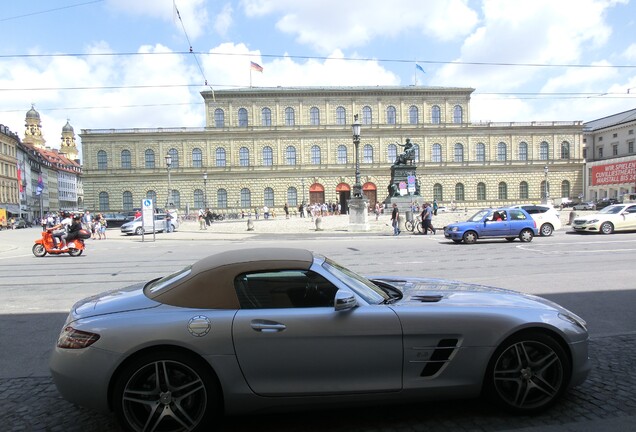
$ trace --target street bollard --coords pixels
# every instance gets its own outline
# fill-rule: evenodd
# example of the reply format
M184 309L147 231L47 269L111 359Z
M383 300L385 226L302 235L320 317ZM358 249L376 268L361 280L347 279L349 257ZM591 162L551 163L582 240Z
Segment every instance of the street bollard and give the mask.
M322 217L316 217L315 221L316 231L321 231L323 230L322 225Z
M253 231L254 229L254 224L252 219L250 218L248 218L247 223L247 231Z

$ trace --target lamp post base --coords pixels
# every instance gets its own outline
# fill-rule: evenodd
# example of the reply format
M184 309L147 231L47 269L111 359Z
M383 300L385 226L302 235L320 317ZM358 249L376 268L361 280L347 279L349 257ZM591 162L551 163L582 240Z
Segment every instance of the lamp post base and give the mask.
M369 231L370 229L368 218L368 200L365 198L359 197L355 197L348 200L349 214L349 231L362 232Z

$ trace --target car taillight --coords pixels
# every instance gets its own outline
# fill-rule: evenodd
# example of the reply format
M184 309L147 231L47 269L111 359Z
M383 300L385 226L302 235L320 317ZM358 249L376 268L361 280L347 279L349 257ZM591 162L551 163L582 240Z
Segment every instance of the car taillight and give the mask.
M57 342L57 348L74 349L80 349L85 348L93 344L100 338L99 334L78 330L68 325L62 332Z

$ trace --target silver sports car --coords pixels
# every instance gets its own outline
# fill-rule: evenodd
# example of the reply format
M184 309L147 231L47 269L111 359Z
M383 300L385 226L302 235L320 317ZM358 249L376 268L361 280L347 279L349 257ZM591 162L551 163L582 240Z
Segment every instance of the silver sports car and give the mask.
M61 394L73 403L102 411L113 411L126 429L140 431L210 430L219 415L255 412L270 409L298 409L350 403L395 402L487 396L513 412L531 413L546 409L570 387L584 382L590 368L586 324L581 318L546 299L495 288L440 280L391 277L366 279L322 256L306 250L262 248L230 251L212 255L168 276L82 300L74 305L61 333L50 362L53 378Z

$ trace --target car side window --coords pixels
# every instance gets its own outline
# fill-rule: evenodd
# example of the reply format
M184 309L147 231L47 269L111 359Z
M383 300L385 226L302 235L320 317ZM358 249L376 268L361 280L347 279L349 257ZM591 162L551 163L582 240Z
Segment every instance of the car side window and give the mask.
M241 308L246 309L293 308L322 307L333 307L337 287L320 275L309 270L281 270L279 271L257 272L244 273L235 278L234 285Z
M636 213L636 205L628 207L626 212L629 213Z
M521 211L520 210L512 209L511 211L510 209L510 214L511 220L525 220L527 219L525 214Z

